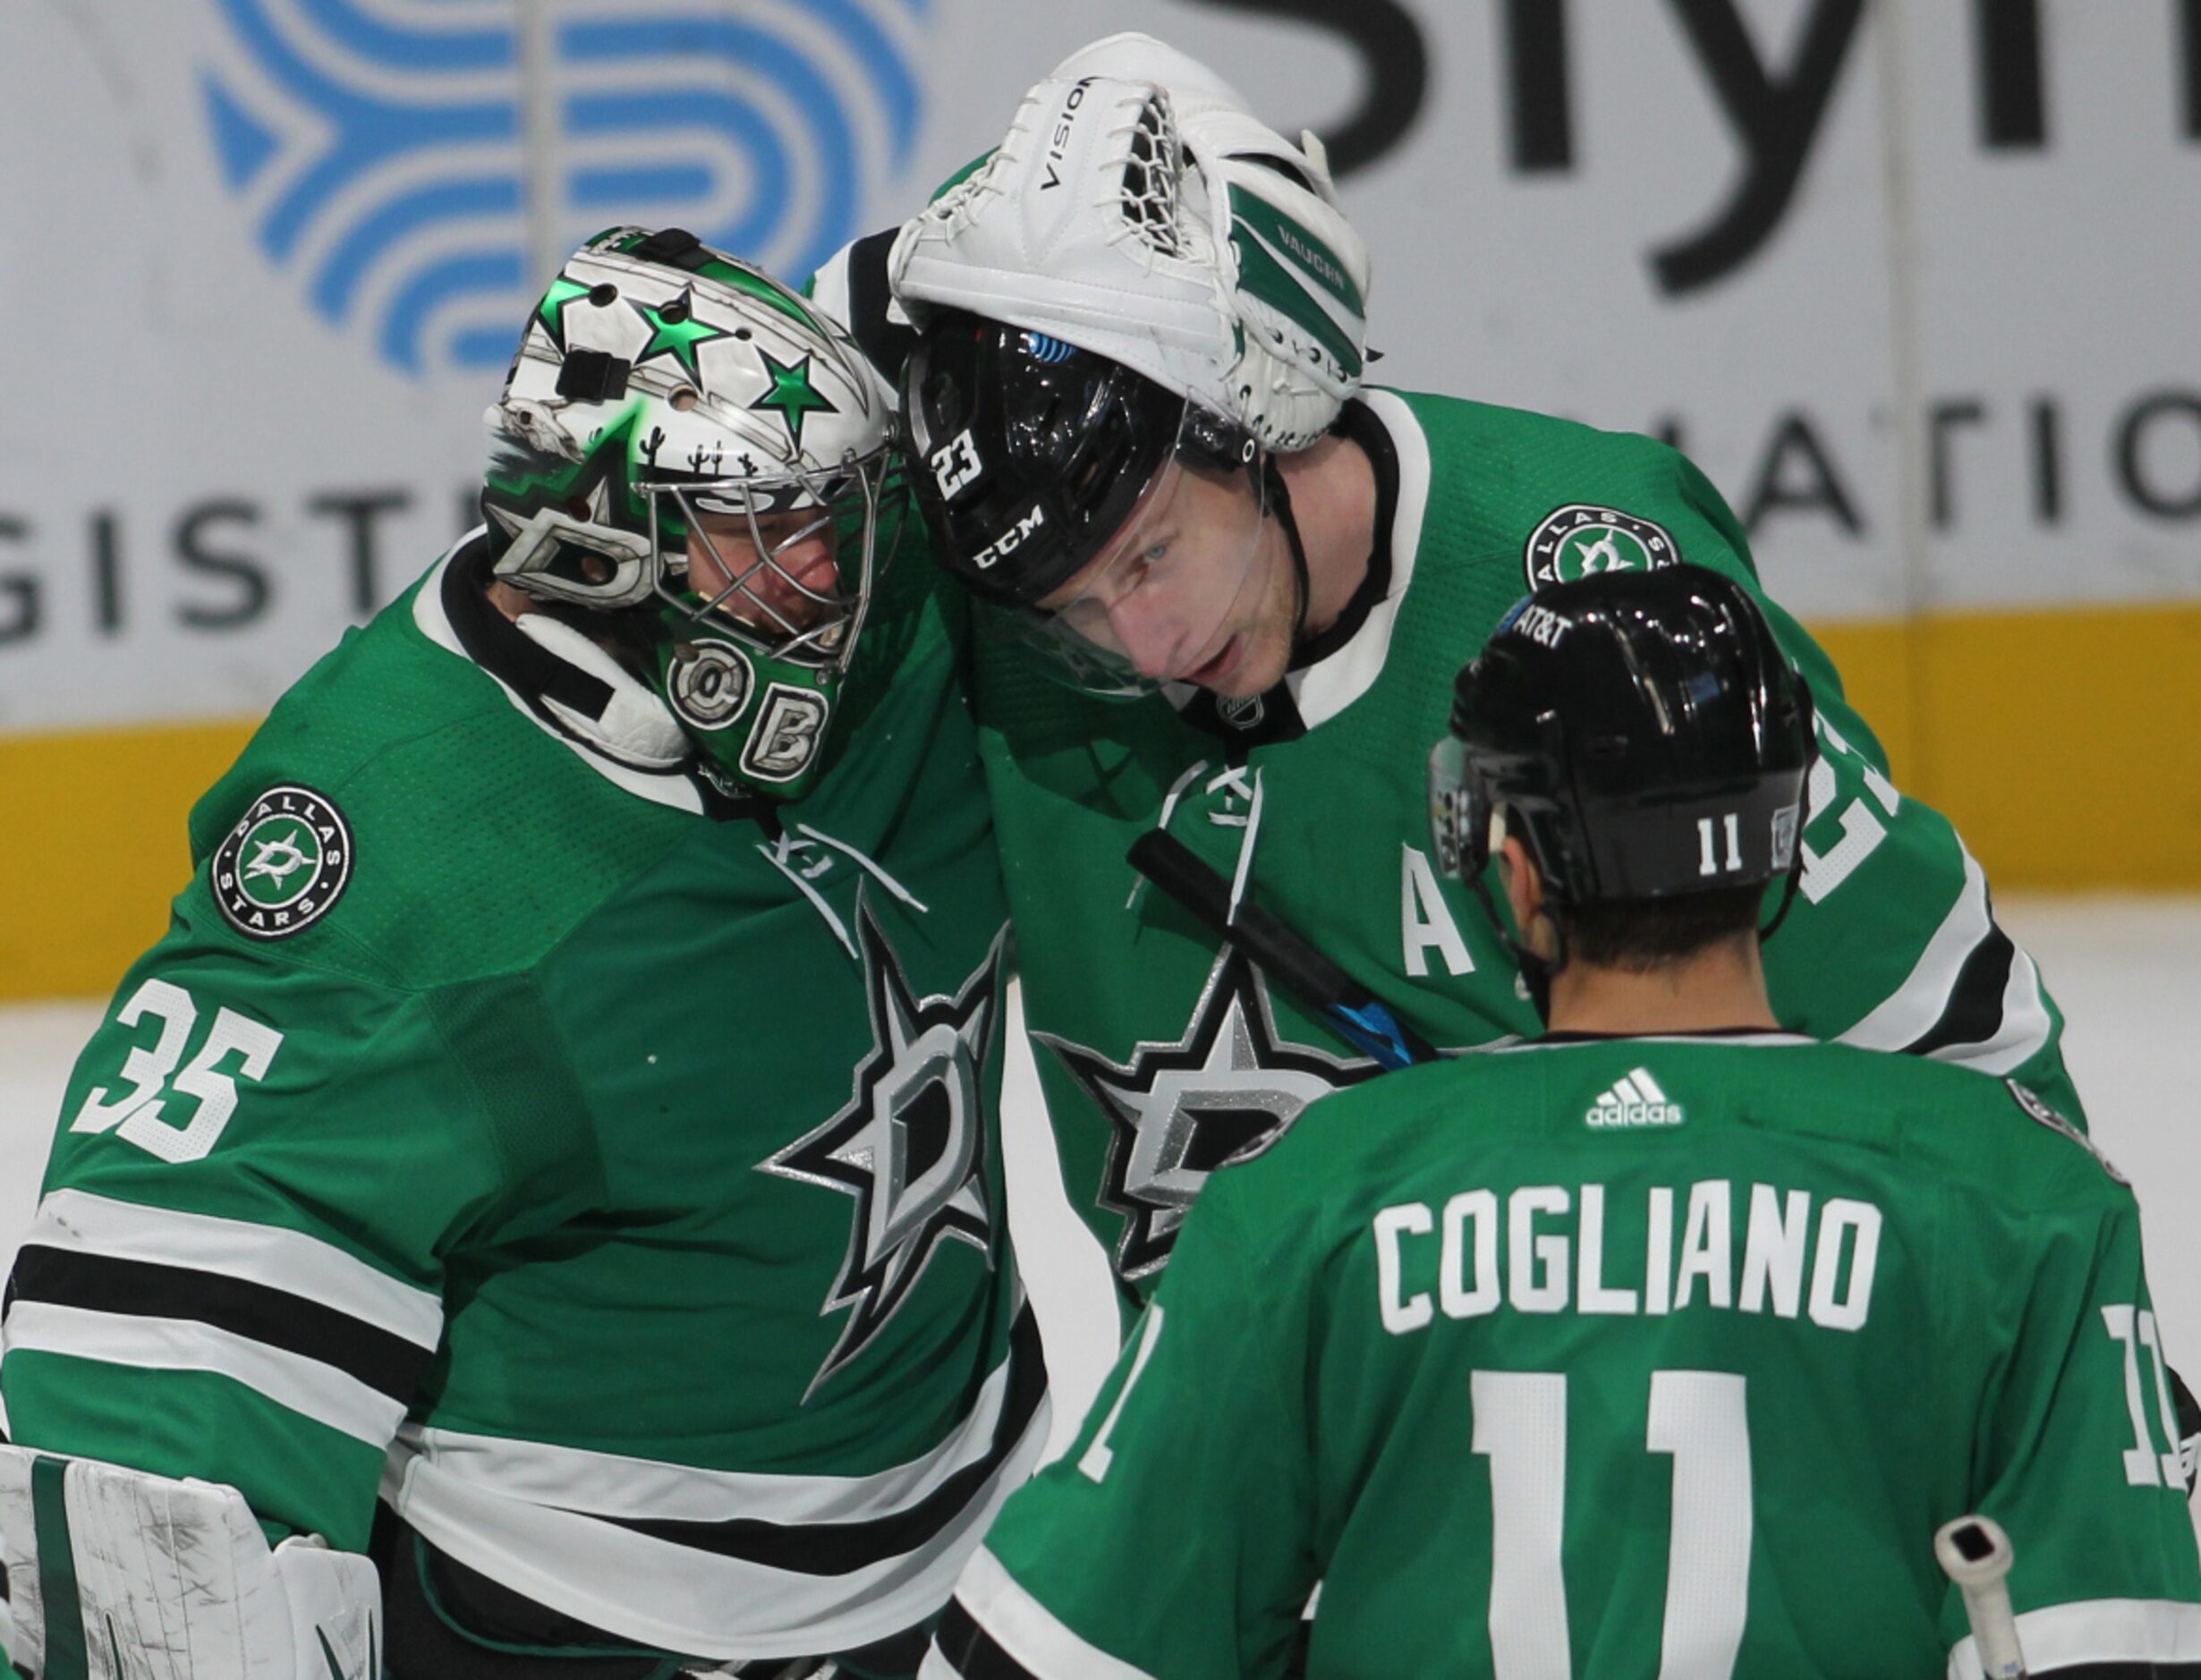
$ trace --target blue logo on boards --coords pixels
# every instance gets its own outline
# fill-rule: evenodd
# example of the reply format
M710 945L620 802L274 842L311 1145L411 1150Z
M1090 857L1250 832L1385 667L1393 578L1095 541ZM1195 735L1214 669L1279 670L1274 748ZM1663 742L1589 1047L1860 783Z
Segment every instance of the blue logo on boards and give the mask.
M319 316L409 374L505 368L548 265L607 225L680 225L797 282L883 214L870 200L910 158L923 101L914 69L931 0L779 0L736 7L675 0L572 0L553 9L506 0L215 0L229 37L199 69L202 100L221 174L269 262L295 279Z

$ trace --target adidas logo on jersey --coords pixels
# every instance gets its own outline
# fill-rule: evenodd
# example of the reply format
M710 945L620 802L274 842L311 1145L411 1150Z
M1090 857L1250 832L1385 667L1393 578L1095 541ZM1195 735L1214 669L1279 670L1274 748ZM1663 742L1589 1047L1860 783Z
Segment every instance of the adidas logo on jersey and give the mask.
M1585 1116L1586 1125L1599 1128L1678 1125L1685 1118L1683 1106L1670 1100L1646 1067L1637 1067L1595 1099Z

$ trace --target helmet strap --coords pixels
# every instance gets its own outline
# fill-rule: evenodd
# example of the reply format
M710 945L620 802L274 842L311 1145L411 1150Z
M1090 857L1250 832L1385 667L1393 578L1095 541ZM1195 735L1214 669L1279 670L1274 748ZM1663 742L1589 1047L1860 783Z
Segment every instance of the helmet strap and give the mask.
M1787 871L1780 905L1772 920L1758 932L1757 938L1761 946L1772 938L1783 923L1792 907L1800 885L1802 870L1800 860Z
M1305 625L1311 600L1310 575L1304 547L1293 509L1290 495L1273 454L1263 451L1257 467L1249 466L1249 472L1255 476L1257 492L1275 513L1285 536L1295 569L1296 605L1291 636L1292 663L1296 666L1300 650L1305 640Z
M1508 929L1508 922L1500 913L1481 870L1466 878L1502 943L1515 961L1529 998L1540 1022L1549 1024L1551 987L1553 977L1566 967L1568 958L1566 923L1548 904L1542 913L1552 926L1559 948L1555 957L1548 961L1524 945Z

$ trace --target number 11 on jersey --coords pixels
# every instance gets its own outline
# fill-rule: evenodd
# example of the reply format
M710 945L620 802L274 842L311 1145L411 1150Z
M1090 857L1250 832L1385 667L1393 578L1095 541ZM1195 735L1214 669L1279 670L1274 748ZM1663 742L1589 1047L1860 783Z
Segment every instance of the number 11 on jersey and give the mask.
M1651 1377L1645 1447L1673 1458L1668 1578L1661 1652L1661 1675L1725 1676L1732 1673L1746 1620L1753 1528L1752 1475L1744 1377L1728 1372L1658 1370ZM1567 1446L1567 1376L1558 1373L1477 1370L1471 1372L1474 1453L1490 1458L1493 1532L1489 1627L1494 1672L1500 1680L1568 1680L1573 1672L1562 1564Z

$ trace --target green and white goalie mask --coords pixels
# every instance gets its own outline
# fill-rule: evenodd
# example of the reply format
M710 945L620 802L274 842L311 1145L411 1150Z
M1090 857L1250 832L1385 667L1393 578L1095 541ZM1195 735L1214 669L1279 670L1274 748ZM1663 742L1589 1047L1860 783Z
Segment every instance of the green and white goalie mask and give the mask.
M795 292L682 231L627 228L598 234L571 258L532 315L501 399L486 418L498 437L482 497L497 576L544 602L606 615L601 628L631 651L714 771L758 794L799 799L823 769L840 690L856 651L871 589L898 539L903 501L889 453L886 390L843 332Z

